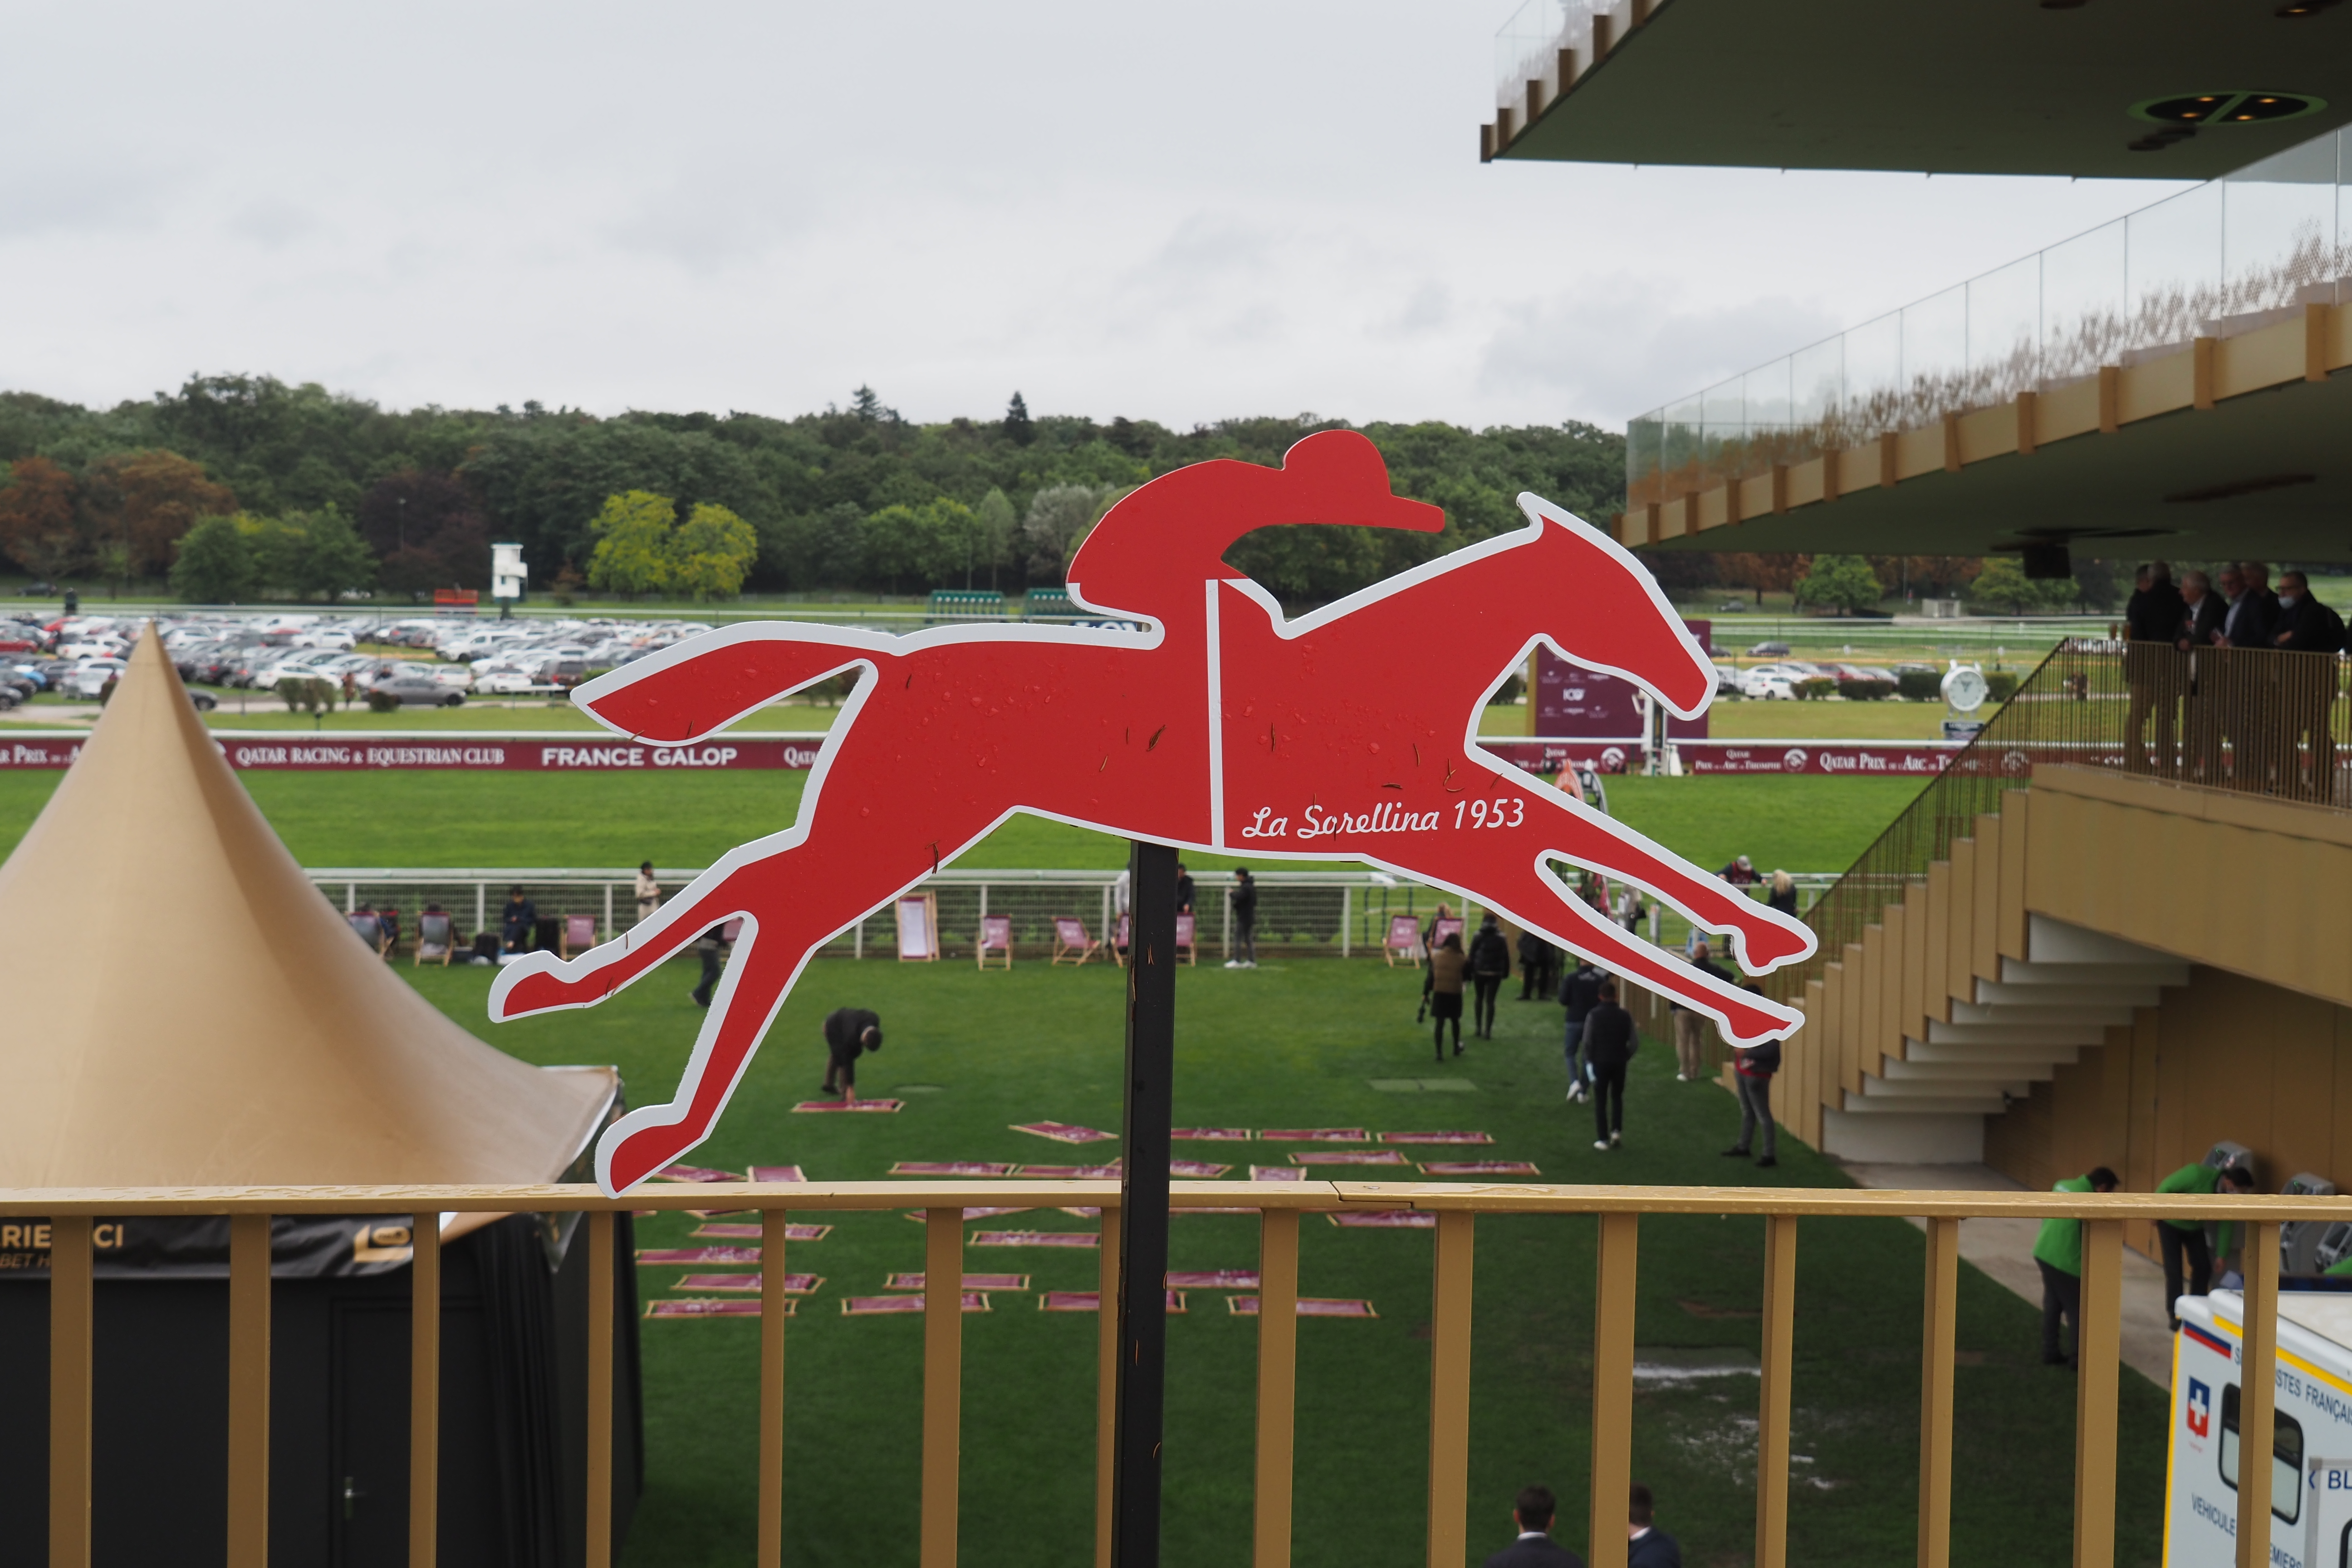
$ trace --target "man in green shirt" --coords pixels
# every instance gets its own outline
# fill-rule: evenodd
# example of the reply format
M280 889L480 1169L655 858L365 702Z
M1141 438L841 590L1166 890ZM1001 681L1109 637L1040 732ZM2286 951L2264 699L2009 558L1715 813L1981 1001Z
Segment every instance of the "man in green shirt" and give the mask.
M2042 1359L2044 1365L2074 1364L2074 1356L2062 1353L2060 1325L2062 1316L2073 1325L2074 1342L2079 1349L2081 1279L2083 1265L2081 1221L2054 1217L2043 1220L2032 1250L2043 1283ZM2114 1171L2102 1165L2081 1176L2060 1180L2052 1190L2061 1193L2113 1193L2119 1184Z
M2179 1218L2160 1220L2157 1227L2165 1276L2166 1300L2172 1328L2177 1331L2179 1322L2174 1306L2183 1294L2204 1296L2210 1289L2213 1260L2200 1220ZM2252 1172L2239 1166L2214 1167L2199 1161L2179 1168L2158 1184L2157 1194L2210 1194L2225 1188L2239 1194L2252 1191ZM2184 1292L2183 1262L2185 1251L2188 1266L2187 1288ZM2223 1231L2223 1254L2228 1252L2228 1230Z

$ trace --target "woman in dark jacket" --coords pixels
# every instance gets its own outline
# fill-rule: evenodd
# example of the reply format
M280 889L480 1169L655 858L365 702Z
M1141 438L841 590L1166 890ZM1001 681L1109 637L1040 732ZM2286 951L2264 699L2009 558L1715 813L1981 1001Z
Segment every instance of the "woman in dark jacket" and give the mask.
M1792 878L1784 870L1776 870L1771 876L1766 902L1769 908L1794 918L1799 916L1798 892Z
M1462 1055L1460 1025L1466 960L1458 932L1449 932L1433 952L1423 984L1430 1015L1434 1019L1436 1060L1445 1060L1445 1028L1450 1019L1454 1029L1454 1055Z
M1496 917L1491 914L1483 918L1480 930L1470 944L1467 955L1469 973L1475 987L1474 1026L1476 1038L1492 1039L1499 989L1512 967L1508 942L1502 936Z

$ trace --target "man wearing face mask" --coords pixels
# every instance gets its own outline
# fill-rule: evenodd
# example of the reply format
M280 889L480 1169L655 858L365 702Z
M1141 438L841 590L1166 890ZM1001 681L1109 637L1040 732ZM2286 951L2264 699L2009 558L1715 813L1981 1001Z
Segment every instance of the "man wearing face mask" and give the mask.
M2305 798L2325 798L2331 791L2336 759L2330 715L2337 681L2335 656L2345 645L2345 626L2336 613L2311 594L2305 574L2290 570L2281 574L2274 645L2284 652L2330 657L2286 660L2280 674L2281 700L2277 778L2282 786ZM2306 736L2312 751L2308 780L2297 769L2297 749Z

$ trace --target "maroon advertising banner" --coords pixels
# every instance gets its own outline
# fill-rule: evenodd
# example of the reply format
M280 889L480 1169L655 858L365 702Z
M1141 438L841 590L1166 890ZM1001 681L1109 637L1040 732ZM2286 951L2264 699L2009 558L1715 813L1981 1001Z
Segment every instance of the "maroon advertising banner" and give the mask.
M1544 737L1630 741L1638 743L1643 734L1641 694L1635 684L1618 677L1591 671L1555 654L1548 645L1538 645L1536 655L1536 686L1531 697L1534 733ZM1693 720L1668 719L1670 739L1705 739L1708 732L1706 714ZM1710 647L1711 621L1685 620L1684 624L1701 647Z
M665 745L541 734L530 736L473 736L434 739L352 736L324 738L221 736L217 742L231 765L238 770L314 771L400 770L453 771L474 770L576 773L651 769L764 769L807 770L815 764L821 739L736 739L689 745ZM0 768L61 769L71 765L85 741L80 737L0 738Z
M1857 742L1802 741L1680 742L1676 748L1682 771L1687 774L1802 773L1849 776L1932 776L1939 773L1959 746L1942 742Z

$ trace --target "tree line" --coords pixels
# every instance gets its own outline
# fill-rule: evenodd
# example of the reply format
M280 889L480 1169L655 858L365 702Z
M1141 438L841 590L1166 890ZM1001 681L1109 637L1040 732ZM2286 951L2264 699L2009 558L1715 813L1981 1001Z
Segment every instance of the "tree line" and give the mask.
M608 417L541 406L390 411L368 401L258 375L211 375L102 410L25 393L0 395L0 552L37 578L173 583L186 597L210 599L488 587L493 539L522 544L533 588L712 597L741 592L911 595L937 588L1058 586L1076 546L1116 499L1162 472L1216 457L1273 465L1303 435L1351 426L1310 416L1229 419L1181 431L1149 420L1033 415L1016 392L1001 417L917 424L861 386L845 405L784 419L754 414L632 412ZM1231 559L1286 600L1318 603L1523 522L1514 498L1529 489L1599 521L1620 509L1625 464L1622 436L1581 424L1485 428L1375 422L1360 427L1385 454L1397 491L1443 506L1447 526L1438 536L1349 528L1265 529L1241 542Z

